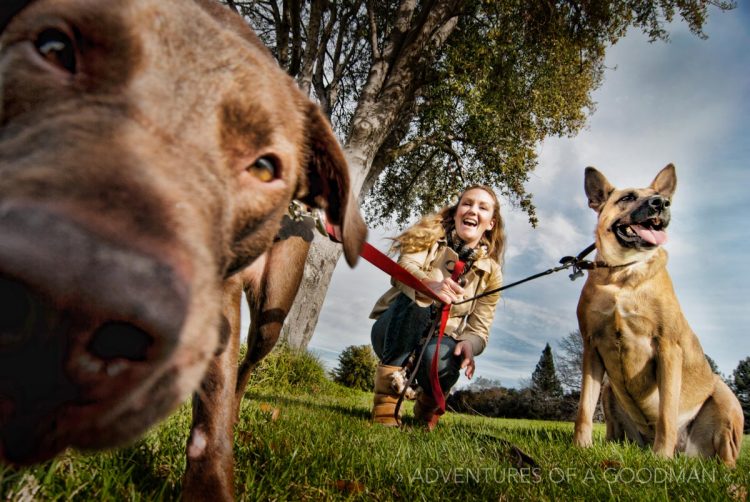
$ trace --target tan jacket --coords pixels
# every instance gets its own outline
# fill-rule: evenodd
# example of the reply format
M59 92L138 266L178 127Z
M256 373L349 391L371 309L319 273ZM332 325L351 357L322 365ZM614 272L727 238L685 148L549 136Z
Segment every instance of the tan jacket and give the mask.
M487 345L490 327L494 318L496 305L500 296L499 292L476 300L452 307L445 334L457 340L466 340L472 343L474 355L481 353ZM450 277L455 263L458 258L457 253L447 246L445 240L439 240L428 249L417 253L404 254L399 257L398 263L417 278L423 281L428 280L442 281L446 277ZM502 276L499 264L490 258L486 257L475 262L469 271L465 273L464 297L469 298L501 286ZM377 319L389 306L399 293L404 293L422 307L428 306L432 303L431 299L392 279L392 288L379 298L370 315L371 319Z

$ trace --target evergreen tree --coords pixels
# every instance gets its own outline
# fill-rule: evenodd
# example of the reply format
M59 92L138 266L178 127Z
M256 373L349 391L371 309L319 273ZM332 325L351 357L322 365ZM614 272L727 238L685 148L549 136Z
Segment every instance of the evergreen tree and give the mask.
M705 357L710 366L711 370L714 374L721 375L718 366L714 360L709 356L706 353Z
M339 366L332 371L334 381L348 387L368 391L373 390L375 372L377 364L377 360L370 345L362 345L360 346L348 346L339 356Z
M563 395L563 389L559 379L556 373L552 352L550 345L547 343L538 363L532 375L532 389L543 394L545 397L556 398L561 398Z
M738 398L742 407L745 420L745 432L750 431L750 357L748 357L741 361L740 361L733 373L732 384L731 386Z

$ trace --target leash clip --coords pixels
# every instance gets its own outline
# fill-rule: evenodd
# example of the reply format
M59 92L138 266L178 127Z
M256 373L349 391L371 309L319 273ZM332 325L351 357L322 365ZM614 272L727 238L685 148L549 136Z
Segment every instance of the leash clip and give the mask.
M302 202L296 200L292 200L289 205L288 209L288 213L292 220L299 222L306 216L310 215L309 214L305 206Z
M574 282L577 278L585 276L580 265L581 261L579 261L577 257L571 256L565 256L559 260L562 268L566 268L573 267L573 272L569 276L570 280Z
M576 257L570 256L565 256L560 259L559 263L564 266L568 267L574 265L576 261Z
M573 273L569 275L571 281L575 281L577 278L585 276L583 270L591 270L596 268L595 264L588 260L584 260L576 259L573 265Z
M314 221L316 230L323 236L330 239L331 237L328 232L326 226L325 215L322 209L319 208L314 210L312 217Z
M297 222L301 222L306 218L312 219L316 230L324 237L330 238L326 228L325 212L319 208L311 210L303 203L297 200L292 200L289 205L288 209L288 213L291 219Z

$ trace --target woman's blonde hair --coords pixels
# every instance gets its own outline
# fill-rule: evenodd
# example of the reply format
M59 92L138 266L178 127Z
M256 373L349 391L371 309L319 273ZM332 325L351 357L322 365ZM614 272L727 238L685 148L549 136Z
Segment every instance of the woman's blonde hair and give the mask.
M500 211L500 203L495 193L491 188L484 185L473 185L466 188L460 195L455 204L445 206L437 213L426 216L393 239L394 243L391 247L391 252L398 254L419 252L429 248L438 240L445 237L455 229L454 217L464 194L473 189L480 189L485 191L493 198L493 218L495 222L493 228L486 231L482 239L481 244L487 247L487 256L502 264L505 242L504 224Z

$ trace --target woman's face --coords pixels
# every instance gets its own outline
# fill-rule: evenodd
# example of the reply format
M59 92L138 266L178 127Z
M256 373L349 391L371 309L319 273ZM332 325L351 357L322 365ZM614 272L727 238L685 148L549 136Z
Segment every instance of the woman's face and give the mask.
M484 190L479 188L475 188L465 192L459 202L454 219L455 228L458 235L465 243L471 247L475 247L479 242L486 231L492 229L496 223L493 218L494 206L494 201L492 196Z

